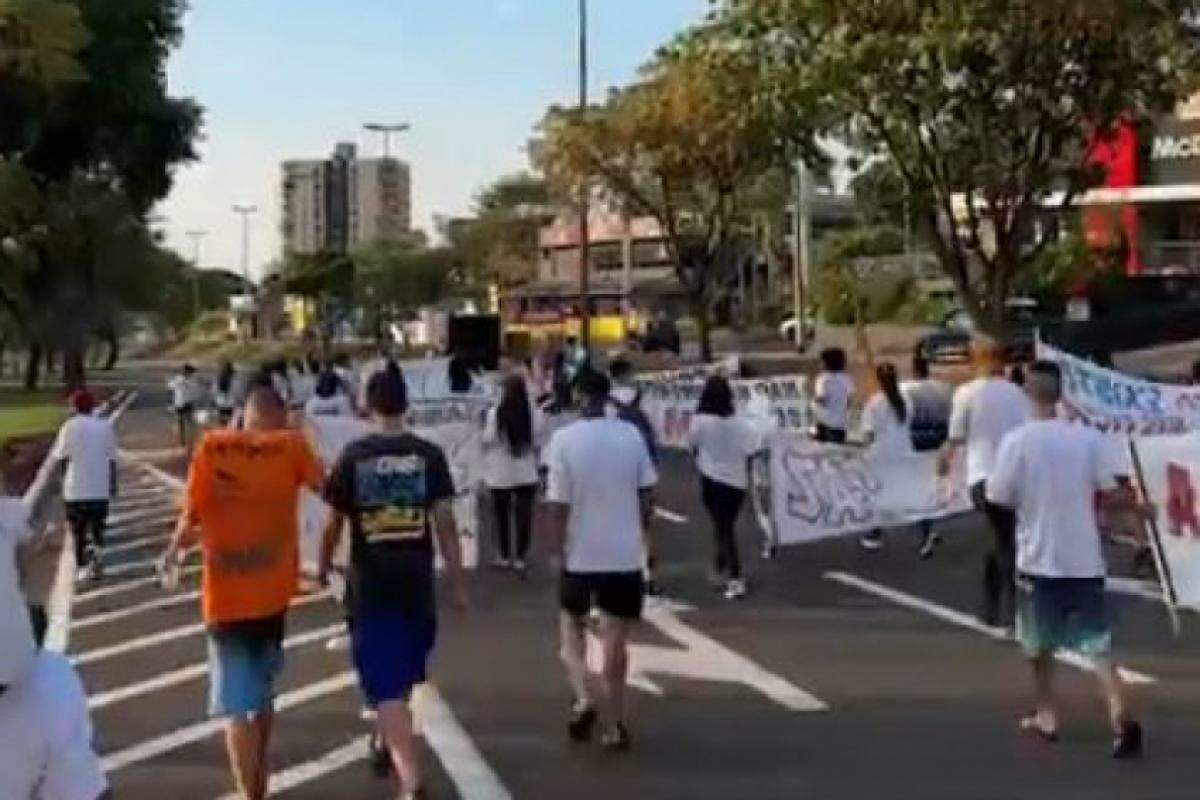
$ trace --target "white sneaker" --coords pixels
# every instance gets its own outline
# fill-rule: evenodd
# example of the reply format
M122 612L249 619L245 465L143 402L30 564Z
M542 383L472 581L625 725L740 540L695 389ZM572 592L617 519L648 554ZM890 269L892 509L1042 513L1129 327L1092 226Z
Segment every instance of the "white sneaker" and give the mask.
M495 558L492 563L491 566L493 570L508 570L512 568L512 560L505 558Z
M745 580L741 579L733 579L728 582L725 589L724 596L726 600L735 600L743 598L747 595L748 589Z
M103 579L104 575L104 566L102 556L98 553L94 555L88 569L88 578L90 581L97 582Z

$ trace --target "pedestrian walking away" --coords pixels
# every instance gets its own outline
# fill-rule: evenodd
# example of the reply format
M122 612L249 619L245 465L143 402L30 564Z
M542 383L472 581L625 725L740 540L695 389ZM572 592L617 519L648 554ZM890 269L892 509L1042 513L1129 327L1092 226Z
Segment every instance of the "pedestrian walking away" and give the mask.
M816 441L840 444L846 443L849 426L850 406L854 396L855 386L846 371L847 361L845 352L840 348L830 348L820 354L822 369L814 385L813 410L816 423L812 436Z
M531 403L523 376L514 373L504 380L500 403L488 412L483 435L484 457L483 472L485 484L490 491L494 506L497 538L497 555L493 566L502 569L514 568L521 575L525 575L533 527L533 510L538 481L536 444L545 426L542 414Z
M205 392L204 387L194 367L189 364L184 364L177 375L171 378L167 385L171 393L171 406L176 415L180 445L189 451L194 443L195 431L195 415L203 401Z
M561 553L563 569L560 587L561 654L574 698L568 726L569 737L578 742L590 739L599 715L588 680L586 632L589 612L598 611L603 652L603 679L606 725L600 741L605 748L620 751L631 746L625 707L629 629L641 618L644 595L642 560L646 527L653 509L653 493L658 477L640 432L632 424L606 416L611 389L609 378L601 373L586 369L575 380L582 407L581 419L555 432L547 448L548 481L547 486L552 543Z
M333 369L327 368L318 376L312 397L306 403L304 409L305 415L309 417L321 417L325 416L342 417L354 417L354 406L349 397L344 393L342 381Z
M353 660L367 703L377 711L378 723L400 782L400 798L422 797L422 775L410 705L413 689L427 679L428 661L435 643L437 620L434 584L435 533L461 608L467 605L459 540L451 508L454 490L446 457L440 448L408 431L403 420L408 408L405 380L394 371L380 371L367 382L367 398L375 431L347 447L332 471L325 497L334 510L323 538L319 575L324 584L346 521L350 521L351 547L348 594Z
M877 365L875 378L880 390L870 398L863 411L861 436L871 459L885 462L903 459L913 453L909 423L909 402L900 388L897 371L894 365L888 362ZM880 551L884 545L884 534L882 529L876 528L862 535L859 540L862 547L869 551ZM886 494L890 487L883 485L882 492Z
M720 375L707 379L689 430L689 443L695 455L700 477L702 502L712 521L714 531L715 555L712 576L714 587L724 592L725 599L734 600L746 595L747 585L743 574L737 539L737 521L745 501L749 484L750 459L765 447L761 433L746 419L736 416L732 389L728 380Z
M236 372L231 362L224 361L219 368L214 389L213 400L219 425L223 427L229 426L233 419L236 408L238 404L236 394Z
M299 583L298 498L303 487L319 492L324 484L321 467L301 433L286 428L287 410L283 399L269 386L259 385L247 397L243 430L222 429L208 432L199 443L188 477L186 504L162 560L164 571L176 570L187 547L198 541L203 554L202 611L207 628L211 683L209 714L226 720L226 746L237 790L244 800L259 800L267 796L270 771L267 756L273 722L274 683L281 669L285 616Z
M72 534L77 568L85 571L86 576L94 580L103 578L105 532L110 503L115 496L117 483L117 440L112 424L95 413L95 400L88 391L74 392L69 400L74 414L60 428L50 454L50 460L67 465L63 488L66 517Z
M912 449L918 453L938 452L946 444L949 434L949 424L952 408L952 397L949 387L943 382L931 377L929 361L918 351L913 358L913 379L901 384L901 390L907 401ZM930 520L923 520L920 524L922 539L918 555L924 559L931 558L940 539Z
M975 507L985 515L993 535L994 547L985 557L983 575L983 596L980 617L988 625L1012 628L1015 602L1015 540L1016 520L1012 510L987 501L986 483L994 464L996 453L1004 436L1027 421L1030 415L1030 405L1025 393L1006 378L1003 348L994 343L978 341L971 348L981 376L959 388L954 396L947 443L940 456L939 473L949 474L953 460L965 451L967 481Z
M618 357L610 363L612 416L630 423L637 427L649 452L652 462L657 470L660 466L660 447L654 427L642 406L642 392L634 383L632 363L626 358ZM648 529L645 537L646 549L644 570L647 596L658 596L661 590L656 578L657 556L653 549L655 539ZM647 524L653 526L653 517Z
M1027 374L1027 389L1033 405L1033 419L1006 435L987 482L987 501L1015 512L1017 520L1017 636L1033 668L1036 703L1033 712L1020 721L1020 727L1053 742L1059 735L1059 722L1054 695L1054 653L1065 648L1091 657L1114 731L1113 757L1126 758L1142 755L1142 728L1129 711L1125 688L1112 659L1112 634L1106 605L1105 566L1094 498L1099 497L1106 508L1114 510L1140 510L1133 492L1121 488L1113 460L1099 432L1057 419L1057 407L1062 395L1062 374L1057 364L1039 361Z

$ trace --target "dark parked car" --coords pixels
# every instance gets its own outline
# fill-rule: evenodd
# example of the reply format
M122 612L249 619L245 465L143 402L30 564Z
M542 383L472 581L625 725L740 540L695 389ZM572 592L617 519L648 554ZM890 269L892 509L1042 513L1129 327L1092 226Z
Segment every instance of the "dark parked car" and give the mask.
M918 344L919 352L931 363L969 360L972 339L977 331L977 327L966 310L959 308L946 315L936 330L922 337ZM1036 331L1039 323L1036 301L1029 298L1012 298L1007 303L1008 325L1006 353L1010 361L1022 362L1032 360L1035 356Z

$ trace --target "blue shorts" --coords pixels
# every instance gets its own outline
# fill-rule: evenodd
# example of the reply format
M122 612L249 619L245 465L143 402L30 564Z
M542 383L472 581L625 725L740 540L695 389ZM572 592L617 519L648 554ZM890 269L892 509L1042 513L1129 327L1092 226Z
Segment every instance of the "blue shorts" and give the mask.
M273 708L275 681L282 668L283 617L275 619L242 623L210 629L208 633L208 646L210 674L209 714L214 717L252 718Z
M436 620L432 617L412 617L393 611L362 611L356 614L350 627L353 659L363 693L369 706L375 708L384 703L400 700L406 701L410 698L413 688L427 680L427 663L436 639Z
M1113 645L1104 578L1054 578L1020 575L1017 580L1017 638L1026 654L1031 657L1061 650L1072 650L1093 658L1107 658Z

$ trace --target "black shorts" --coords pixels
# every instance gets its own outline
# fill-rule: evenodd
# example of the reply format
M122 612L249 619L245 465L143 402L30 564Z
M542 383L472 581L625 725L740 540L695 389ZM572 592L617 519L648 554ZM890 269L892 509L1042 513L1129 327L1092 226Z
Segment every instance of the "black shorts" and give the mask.
M560 605L563 611L577 617L585 616L594 608L615 619L631 621L641 619L644 596L644 585L641 571L626 572L580 573L563 572L560 586Z

